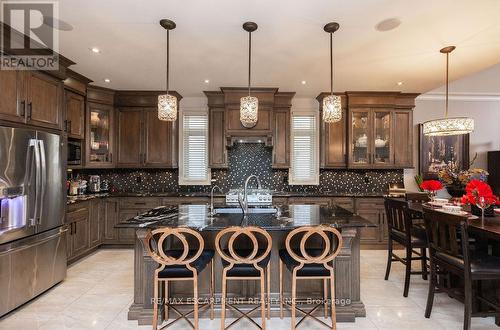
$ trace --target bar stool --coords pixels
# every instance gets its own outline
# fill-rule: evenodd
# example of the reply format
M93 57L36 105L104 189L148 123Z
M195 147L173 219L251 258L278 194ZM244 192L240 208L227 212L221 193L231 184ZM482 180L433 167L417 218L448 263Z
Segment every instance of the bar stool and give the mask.
M204 242L203 238L197 231L187 228L171 228L167 227L150 231L143 240L144 247L151 258L156 261L159 265L154 274L154 304L153 323L152 328L157 330L158 320L159 284L163 282L165 294L164 304L165 308L165 318L168 322L168 311L169 307L180 316L166 325L162 328L167 328L179 320L182 319L186 320L195 330L199 330L198 319L199 310L198 293L198 275L210 262L210 302L202 304L202 308L209 306L211 307L210 316L213 320L214 312L214 293L213 262L214 250L204 249ZM179 303L173 304L168 301L168 281L193 281L194 298L193 305L193 310L183 313L174 306L181 305L186 305L192 303ZM166 249L166 239L170 237L177 238L182 244L182 250L178 249ZM197 242L198 249L194 249L189 245L187 236ZM194 324L186 317L194 312Z
M270 310L270 254L272 246L272 239L268 232L258 227L249 226L245 227L233 226L220 231L215 238L215 245L217 253L220 255L223 267L222 282L221 330L229 328L243 318L247 318L260 329L266 329L266 304L268 317ZM228 280L260 280L260 302L262 325L258 324L248 315L259 308L259 304L248 312L243 311L234 304L229 304L226 300ZM242 315L226 327L225 322L226 305L230 307ZM245 236L250 240L252 245L249 249L235 248L234 243L239 236ZM260 248L256 235L263 238L263 248ZM223 247L223 242L227 240L227 247ZM267 291L266 288L266 276L267 278ZM267 292L267 298L264 297ZM250 303L246 301L242 303Z
M327 327L336 330L335 294L334 275L334 270L332 262L338 254L342 246L343 240L339 231L331 226L323 225L317 226L307 226L294 229L287 236L285 242L286 249L279 250L280 262L280 318L283 318L283 305L285 304L291 307L292 320L291 321L291 329L293 330L304 320L308 317L312 318ZM296 307L297 299L296 294L297 282L299 280L323 279L325 294L323 305L325 309L325 317L327 317L327 296L326 281L330 279L331 305L331 314L332 324L329 325L311 314L322 304L317 305L311 310L307 312L300 308ZM283 264L287 267L292 274L292 297L291 304L284 303L283 294ZM319 236L322 241L322 248L307 248L306 245L309 239L314 236ZM291 241L296 238L300 238L300 244L298 249L291 247ZM304 314L304 317L297 323L295 322L296 318L296 310ZM331 246L332 241L329 237L329 234L336 243L336 247Z

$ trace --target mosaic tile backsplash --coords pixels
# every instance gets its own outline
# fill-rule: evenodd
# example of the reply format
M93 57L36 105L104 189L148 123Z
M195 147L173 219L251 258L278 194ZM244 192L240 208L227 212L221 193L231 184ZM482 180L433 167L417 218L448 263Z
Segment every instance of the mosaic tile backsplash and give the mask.
M291 192L344 193L385 193L389 183L403 183L403 170L320 170L320 184L316 186L288 186L288 170L278 169L272 169L272 148L267 147L263 144L253 143L239 143L228 150L228 169L212 169L212 179L225 192L233 188L239 188L243 186L245 178L252 174L258 175L264 188L268 188L275 191ZM123 192L210 192L210 186L178 186L178 170L154 169L100 169L98 170L83 170L78 173L84 178L93 174L101 175L101 179L108 179L116 191Z

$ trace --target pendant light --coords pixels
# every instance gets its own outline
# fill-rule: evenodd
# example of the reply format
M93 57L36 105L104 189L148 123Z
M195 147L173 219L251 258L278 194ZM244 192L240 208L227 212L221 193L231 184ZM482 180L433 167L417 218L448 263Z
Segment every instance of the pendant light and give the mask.
M248 50L249 54L248 59L248 96L242 97L240 100L240 121L245 128L250 128L254 127L257 123L258 119L258 98L250 95L251 91L251 33L255 31L258 27L256 23L252 22L247 22L243 24L243 29L249 33L249 48Z
M332 123L339 122L342 118L342 114L341 97L333 94L333 33L339 29L339 24L335 22L330 22L324 26L324 31L330 34L330 90L331 94L323 99L323 118L324 122L328 123Z
M472 118L464 117L448 117L449 91L449 54L457 47L453 46L449 46L440 50L441 53L446 54L446 89L445 114L444 118L428 121L423 123L423 134L427 136L444 136L468 134L474 131L474 121Z
M177 98L174 96L169 94L169 31L175 29L176 25L173 21L166 19L160 20L160 24L167 32L167 45L166 72L166 93L158 96L158 116L159 120L166 121L177 121Z

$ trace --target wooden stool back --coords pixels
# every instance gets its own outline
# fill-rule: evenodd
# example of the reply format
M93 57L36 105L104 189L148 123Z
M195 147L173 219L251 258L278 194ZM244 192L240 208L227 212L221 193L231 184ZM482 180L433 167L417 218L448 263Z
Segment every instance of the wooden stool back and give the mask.
M202 236L195 230L188 228L174 228L166 227L157 229L151 231L144 237L143 242L146 250L151 258L162 266L157 270L159 271L163 270L166 266L179 265L184 265L189 269L194 272L196 271L190 264L199 258L204 249L204 241ZM179 257L175 258L175 257L167 254L164 249L165 240L171 236L177 238L182 244L183 250ZM188 258L189 251L191 250L186 235L194 237L197 242L198 248L195 254L193 254Z
M272 248L272 239L269 233L262 228L251 226L246 227L234 226L233 227L229 227L219 232L215 239L215 245L217 253L226 261L229 263L228 269L230 269L236 264L251 264L258 270L262 271L262 268L257 264L266 258L269 254ZM252 243L251 252L248 256L240 256L236 251L234 244L237 238L242 235L248 237ZM223 238L230 236L227 245L227 254L222 245ZM256 234L264 238L263 248L259 249L259 241L256 236ZM259 250L264 251L259 254Z
M301 264L294 269L295 272L303 268L305 264L323 264L328 270L333 271L333 268L327 264L332 261L339 253L341 249L343 241L341 233L336 228L325 225L320 225L318 226L307 226L294 229L288 235L285 241L285 244L287 251L293 259ZM307 251L306 245L309 238L314 235L319 235L322 239L323 252L315 256L311 256ZM291 242L294 237L299 235L303 235L300 240L300 246L299 250L301 255L298 255L295 250L291 248ZM330 233L336 238L337 244L335 248L331 250L331 241L327 234Z

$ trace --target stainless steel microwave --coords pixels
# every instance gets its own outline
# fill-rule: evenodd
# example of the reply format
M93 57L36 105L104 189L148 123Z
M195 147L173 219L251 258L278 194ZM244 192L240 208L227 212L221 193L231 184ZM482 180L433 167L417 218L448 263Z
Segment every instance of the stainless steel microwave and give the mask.
M68 141L67 144L68 148L67 157L67 164L70 165L81 165L82 163L82 155L81 142L79 141Z

